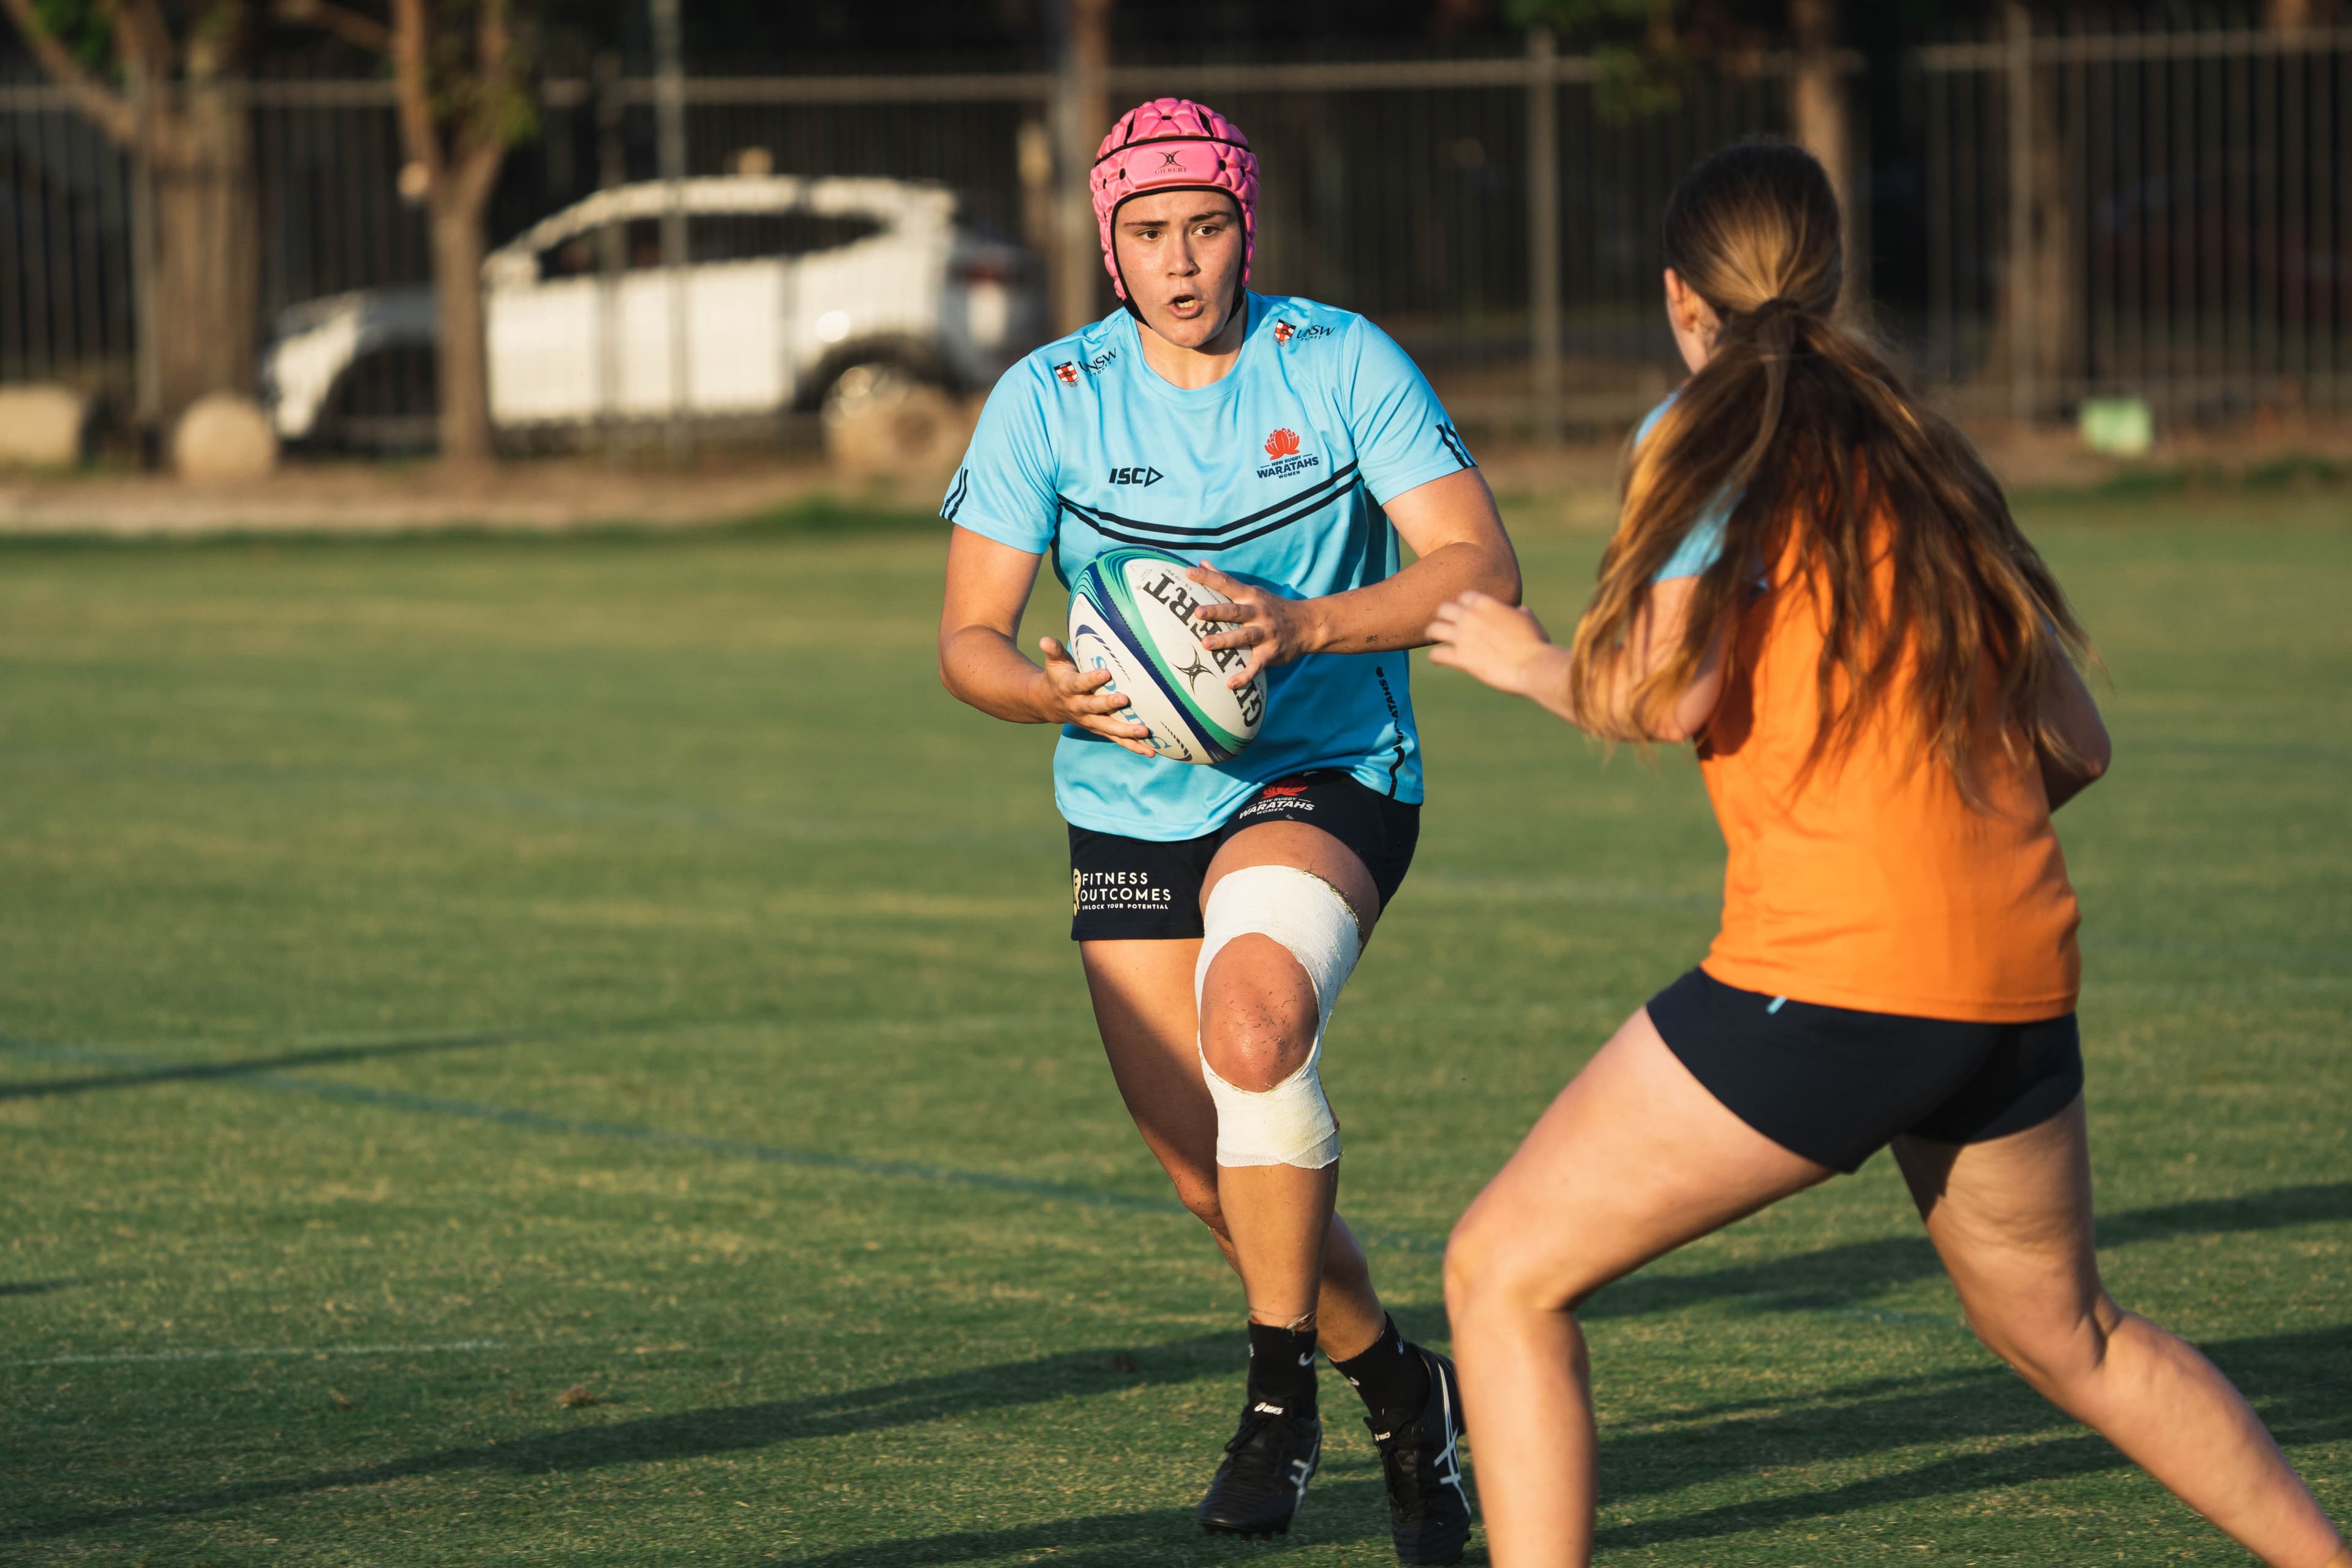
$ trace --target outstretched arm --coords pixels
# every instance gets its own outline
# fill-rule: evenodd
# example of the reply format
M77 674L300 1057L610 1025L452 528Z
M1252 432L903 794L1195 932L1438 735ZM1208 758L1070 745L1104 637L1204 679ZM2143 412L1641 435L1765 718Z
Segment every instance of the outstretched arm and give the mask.
M1490 491L1478 469L1465 468L1423 484L1391 500L1382 510L1417 559L1383 582L1318 598L1296 600L1238 581L1202 563L1189 576L1225 595L1233 603L1201 606L1202 618L1234 622L1234 629L1203 639L1207 648L1248 647L1250 660L1227 679L1237 689L1266 668L1314 653L1363 653L1416 647L1429 641L1424 630L1437 606L1456 596L1473 591L1515 605L1521 586L1517 563Z
M1044 668L1023 655L1016 641L1020 620L1034 584L1040 557L958 526L951 533L939 645L939 664L942 682L956 698L992 716L1013 722L1076 724L1144 755L1152 755L1145 726L1114 717L1128 706L1126 698L1099 692L1112 678L1108 670L1080 671L1061 643L1050 637L1040 639Z
M1426 640L1435 644L1431 661L1465 671L1497 689L1528 698L1569 721L1599 732L1622 734L1632 727L1631 697L1635 689L1680 646L1697 577L1679 577L1654 584L1629 641L1608 655L1595 713L1580 712L1569 681L1570 649L1553 644L1534 614L1479 594L1466 594L1438 607L1427 629ZM1724 647L1718 637L1664 721L1647 730L1650 740L1679 742L1704 731L1721 696Z

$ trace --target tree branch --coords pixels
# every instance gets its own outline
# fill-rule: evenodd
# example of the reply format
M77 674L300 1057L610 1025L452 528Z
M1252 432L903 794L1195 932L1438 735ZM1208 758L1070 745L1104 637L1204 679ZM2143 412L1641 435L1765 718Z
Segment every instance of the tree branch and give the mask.
M398 116L404 151L411 161L422 164L426 174L428 196L436 191L446 177L446 156L434 121L429 52L429 26L424 0L393 0L392 54L394 68Z
M504 85L511 42L506 0L483 0L477 35L478 76L482 82Z
M74 99L77 104L117 146L135 148L140 131L138 113L126 97L109 89L89 73L43 22L32 0L0 0L0 8L5 10L48 75Z
M102 5L114 27L118 49L127 62L141 69L150 83L162 83L172 79L178 66L178 51L158 0L102 0Z
M277 0L273 12L280 21L315 26L358 47L388 56L395 51L394 29L368 16L329 0Z

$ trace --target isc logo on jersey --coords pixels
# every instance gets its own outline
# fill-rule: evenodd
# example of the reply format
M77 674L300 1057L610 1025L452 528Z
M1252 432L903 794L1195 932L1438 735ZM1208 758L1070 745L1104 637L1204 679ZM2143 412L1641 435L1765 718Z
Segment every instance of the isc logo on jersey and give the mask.
M1226 688L1226 677L1247 660L1244 649L1208 650L1201 643L1231 625L1199 617L1200 605L1225 602L1220 595L1186 578L1184 561L1153 549L1112 549L1089 563L1072 581L1067 649L1081 669L1109 668L1113 680L1103 689L1129 699L1120 718L1146 725L1158 755L1186 763L1215 763L1235 756L1257 737L1266 707L1264 672L1237 691Z

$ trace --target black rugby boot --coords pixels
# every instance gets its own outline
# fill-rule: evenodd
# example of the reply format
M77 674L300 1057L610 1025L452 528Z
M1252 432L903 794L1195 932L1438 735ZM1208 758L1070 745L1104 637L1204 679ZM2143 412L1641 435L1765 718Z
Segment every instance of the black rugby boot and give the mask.
M1371 1417L1366 1421L1381 1455L1390 1506L1394 1547L1401 1563L1441 1568L1462 1559L1473 1520L1460 1462L1459 1447L1463 1433L1458 1380L1449 1359L1416 1345L1410 1349L1425 1359L1430 1371L1431 1393L1417 1418L1384 1433Z
M1204 1531L1254 1537L1285 1534L1303 1501L1307 1483L1319 1466L1322 1427L1318 1417L1292 1415L1279 1406L1255 1400L1244 1409L1237 1435L1225 1446L1225 1456L1195 1514Z

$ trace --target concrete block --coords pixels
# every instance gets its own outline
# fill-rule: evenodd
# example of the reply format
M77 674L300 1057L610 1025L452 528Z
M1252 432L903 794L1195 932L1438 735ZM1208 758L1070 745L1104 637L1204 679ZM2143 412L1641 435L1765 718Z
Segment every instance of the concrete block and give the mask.
M0 384L0 467L66 467L79 462L83 455L83 438L90 413L89 399L70 388L54 384Z
M183 479L196 480L247 479L268 475L275 467L278 453L277 437L264 411L253 400L228 394L210 394L195 401L180 418L172 440L173 467Z

